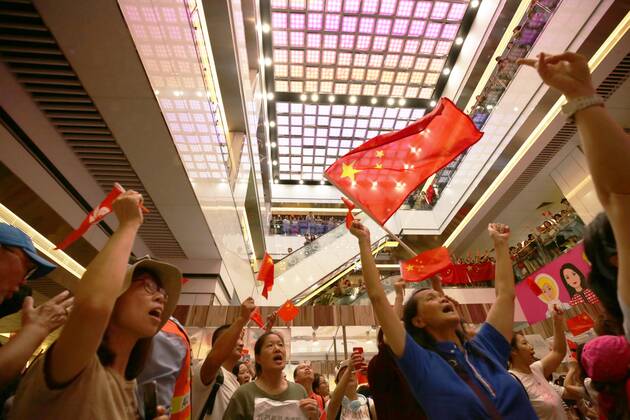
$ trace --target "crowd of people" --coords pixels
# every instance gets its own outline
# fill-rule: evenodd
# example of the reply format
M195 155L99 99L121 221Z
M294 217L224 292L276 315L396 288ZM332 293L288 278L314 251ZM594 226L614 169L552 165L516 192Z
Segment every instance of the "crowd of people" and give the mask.
M243 333L256 307L253 298L244 299L237 320L214 330L211 349L202 362L192 367L190 345L185 329L172 316L180 294L182 273L174 265L144 257L129 265L132 246L143 220L141 194L126 190L112 205L119 225L97 256L92 260L70 297L67 291L34 308L32 297L25 297L22 308L22 328L0 351L0 385L4 391L13 381L19 381L14 393L4 404L3 415L10 419L80 418L149 419L334 419L353 420L414 418L483 419L543 419L590 418L629 419L630 368L630 174L625 167L630 160L630 138L608 114L595 94L586 60L577 54L567 53L522 61L536 68L544 82L567 96L571 116L576 120L592 179L605 211L584 229L585 253L592 265L588 283L602 303L609 321L626 326L619 335L601 335L580 347L562 386L549 384L549 378L559 367L567 352L564 315L560 307L553 310L554 340L550 353L539 360L524 335L514 332L515 280L509 246L510 228L494 222L487 229L494 246L496 299L479 329L470 330L457 313L457 303L445 295L439 284L414 290L405 303L400 286L393 307L387 299L371 249L370 231L356 219L349 230L357 239L366 290L380 327L378 353L368 364L359 348L337 368L334 391L306 362L297 366L292 382L283 373L290 357L282 333L274 331L275 315L270 316L264 332L255 340L253 361L243 355ZM0 223L0 304L19 290L19 285L47 274L56 267L38 255L28 235L11 226ZM26 364L46 336L63 325L57 340L22 372ZM582 401L580 413L568 410L564 401ZM540 252L555 253L542 239ZM555 228L550 221L541 235ZM562 212L556 223L559 231L563 217Z
M344 221L344 217L327 216L320 216L310 213L304 216L298 215L273 215L270 222L271 234L290 236L303 236L311 241L318 237L332 230Z

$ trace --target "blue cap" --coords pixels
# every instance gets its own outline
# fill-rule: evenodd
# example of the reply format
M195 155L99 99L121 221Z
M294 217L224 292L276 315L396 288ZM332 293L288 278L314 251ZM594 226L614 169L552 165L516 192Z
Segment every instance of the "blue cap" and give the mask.
M32 279L44 276L56 268L58 267L42 257L38 255L30 237L18 228L4 223L0 223L0 244L8 246L18 247L22 249L25 254L37 265L37 269L30 278Z

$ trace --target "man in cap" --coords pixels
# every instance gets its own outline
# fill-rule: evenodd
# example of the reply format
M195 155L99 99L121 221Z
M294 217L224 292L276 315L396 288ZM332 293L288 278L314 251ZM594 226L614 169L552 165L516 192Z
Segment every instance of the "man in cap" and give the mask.
M65 291L43 304L34 309L33 297L27 296L24 300L22 307L22 328L8 343L0 348L0 389L16 378L34 352L50 333L65 323L73 299L68 297L69 293ZM0 303L5 299L10 298L26 280L44 276L57 267L38 255L30 238L23 232L17 228L0 222Z

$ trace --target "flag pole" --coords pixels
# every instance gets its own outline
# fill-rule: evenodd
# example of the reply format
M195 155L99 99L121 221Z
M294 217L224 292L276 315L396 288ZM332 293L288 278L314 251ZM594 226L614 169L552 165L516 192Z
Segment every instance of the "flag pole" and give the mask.
M383 229L389 236L400 244L405 250L411 254L412 258L417 255L415 251L409 246L404 242L395 234L383 225L382 225L367 211L351 197L346 194L344 194L354 205L360 209L369 217ZM325 172L323 176L343 193L343 190L336 185L328 176Z

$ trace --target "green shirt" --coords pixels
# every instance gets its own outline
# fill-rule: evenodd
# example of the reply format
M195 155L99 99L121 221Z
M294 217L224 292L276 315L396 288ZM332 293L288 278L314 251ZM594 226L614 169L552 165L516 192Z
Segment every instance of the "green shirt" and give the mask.
M272 395L265 392L257 386L255 382L251 382L241 386L233 395L228 406L223 418L225 420L249 420L253 419L255 406L254 402L256 398L266 398L277 401L296 400L301 400L307 398L307 392L301 385L289 382L286 390L279 394Z

